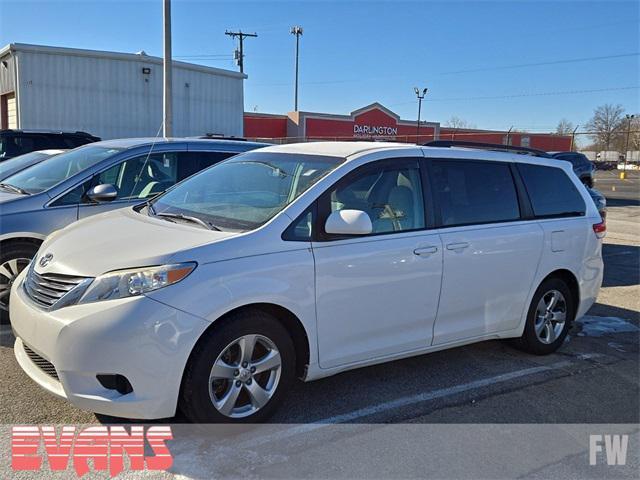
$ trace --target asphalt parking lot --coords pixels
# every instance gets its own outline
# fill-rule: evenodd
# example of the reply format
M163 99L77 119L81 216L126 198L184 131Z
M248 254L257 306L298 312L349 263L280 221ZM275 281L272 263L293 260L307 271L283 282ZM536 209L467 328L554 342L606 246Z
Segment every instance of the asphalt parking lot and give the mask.
M297 383L272 421L276 423L448 423L546 423L637 424L640 419L639 353L640 287L640 174L632 172L626 180L617 179L618 172L598 172L595 186L607 196L609 206L608 231L604 246L605 272L604 284L597 302L585 318L575 324L565 345L555 354L544 357L531 356L514 349L506 342L492 341L353 371L307 384ZM35 385L19 368L13 356L13 338L9 329L3 325L0 337L0 421L4 424L37 424L122 423L122 419L104 417L80 410L48 394ZM179 416L168 421L181 423Z

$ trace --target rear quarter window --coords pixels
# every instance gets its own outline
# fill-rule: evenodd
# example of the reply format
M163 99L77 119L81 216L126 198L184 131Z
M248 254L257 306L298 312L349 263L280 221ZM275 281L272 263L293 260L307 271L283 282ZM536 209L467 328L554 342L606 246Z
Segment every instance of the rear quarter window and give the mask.
M572 181L562 169L554 167L526 164L518 164L517 167L523 179L535 216L541 218L575 216L580 216L585 214L586 207L581 195Z

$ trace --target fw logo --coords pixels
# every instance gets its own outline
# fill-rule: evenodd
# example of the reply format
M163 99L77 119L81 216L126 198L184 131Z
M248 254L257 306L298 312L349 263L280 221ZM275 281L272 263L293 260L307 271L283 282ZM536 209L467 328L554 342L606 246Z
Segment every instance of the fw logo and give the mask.
M626 465L626 458L628 443L628 435L598 435L590 435L590 448L589 463L593 466L597 464L598 453L602 454L604 445L604 453L606 457L606 461L608 466L621 465Z
M13 426L12 430L11 443L12 467L14 471L25 470L42 470L44 457L48 459L48 466L51 471L65 471L71 462L78 478L91 471L91 463L94 471L107 470L112 478L125 469L124 456L129 456L129 470L166 470L172 466L173 458L167 447L165 441L173 439L170 426L152 426L145 430L144 426L132 426L129 434L123 426L90 426L78 432L75 426L63 426L58 436L54 426ZM146 455L145 448L146 443L150 448L152 455Z

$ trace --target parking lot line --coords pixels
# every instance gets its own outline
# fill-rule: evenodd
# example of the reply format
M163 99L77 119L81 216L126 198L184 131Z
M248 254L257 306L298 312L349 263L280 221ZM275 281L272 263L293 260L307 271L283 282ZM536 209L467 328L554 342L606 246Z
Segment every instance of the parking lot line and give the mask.
M366 407L350 412L326 418L310 423L288 428L269 435L259 436L242 443L242 447L253 447L307 433L335 424L352 422L365 417L399 408L405 407L486 387L541 373L564 369L577 363L571 360L564 360L551 364L527 368L477 380L463 384L414 395L408 396ZM601 357L601 354L583 354L577 356L577 360L588 360Z

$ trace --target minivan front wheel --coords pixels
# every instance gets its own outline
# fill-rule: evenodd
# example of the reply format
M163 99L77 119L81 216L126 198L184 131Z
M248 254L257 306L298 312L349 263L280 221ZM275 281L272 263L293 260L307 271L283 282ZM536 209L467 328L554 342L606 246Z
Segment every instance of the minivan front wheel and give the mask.
M192 421L200 423L229 423L260 422L272 414L281 401L284 392L289 386L295 375L295 352L292 340L287 331L277 319L263 312L250 310L233 314L222 320L222 324L206 332L194 348L185 371L179 408Z
M554 352L562 345L570 327L570 323L574 317L575 311L574 300L568 287L564 281L558 278L551 278L544 281L534 294L528 313L525 327L522 337L516 340L516 346L531 353L542 355Z
M37 252L38 246L32 243L21 241L6 244L0 248L0 324L5 324L9 322L9 304L10 292L14 282L17 277L28 265Z

